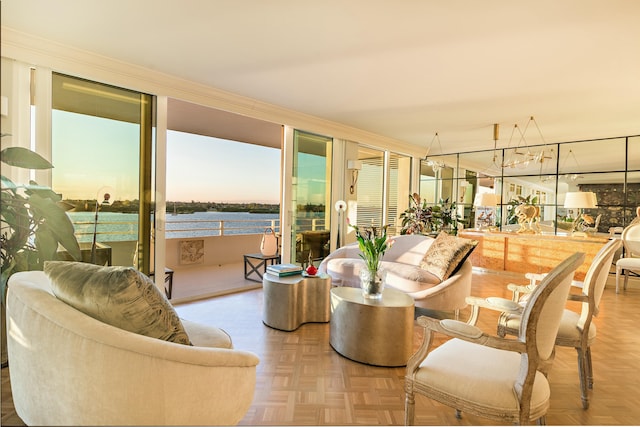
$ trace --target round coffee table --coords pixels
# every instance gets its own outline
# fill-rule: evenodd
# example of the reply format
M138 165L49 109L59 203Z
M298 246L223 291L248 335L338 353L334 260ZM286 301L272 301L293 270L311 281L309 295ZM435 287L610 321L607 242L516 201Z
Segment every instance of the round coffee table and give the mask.
M315 322L329 322L330 318L329 293L331 286L331 279L329 275L315 276L294 275L281 277L267 272L263 277L263 323L273 328L291 332L304 323Z
M355 361L378 366L405 366L412 353L413 345L414 303L412 298L400 291L388 288L383 291L382 299L377 300L365 299L360 288L344 287L334 287L331 291L330 345L340 354Z

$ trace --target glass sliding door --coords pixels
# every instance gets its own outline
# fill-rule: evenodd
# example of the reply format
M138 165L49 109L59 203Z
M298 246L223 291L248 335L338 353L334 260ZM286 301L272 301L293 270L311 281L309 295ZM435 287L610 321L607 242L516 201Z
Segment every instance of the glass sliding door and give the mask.
M332 138L295 130L293 138L294 151L293 156L292 204L291 249L291 261L306 266L309 260L318 261L330 253L330 218L331 200L330 187L332 148Z
M149 265L152 227L152 158L153 154L152 119L152 96L124 89L54 73L52 79L52 161L55 166L52 172L52 188L61 194L64 201L74 207L70 214L75 226L77 236L83 251L91 251L98 264L134 265L146 274L154 268Z

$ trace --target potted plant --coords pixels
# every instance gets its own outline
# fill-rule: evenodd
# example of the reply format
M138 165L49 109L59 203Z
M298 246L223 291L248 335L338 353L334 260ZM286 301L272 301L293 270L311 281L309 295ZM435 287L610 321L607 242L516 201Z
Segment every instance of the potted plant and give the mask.
M433 220L432 218L433 225L433 231L445 231L450 234L457 235L457 222L460 218L457 212L456 201L450 202L448 198L444 200L440 199L439 204L433 207L432 212Z
M414 193L409 196L409 207L400 215L401 223L400 235L413 234L429 234L432 230L433 211L431 207L427 206L426 201L422 201L418 193Z
M66 208L61 201L61 197L49 188L32 181L25 185L16 184L1 174L0 233L0 290L2 297L2 305L4 305L8 279L13 273L32 270L42 270L45 261L56 259L59 244L75 259L79 260L81 256L79 245L74 233L73 224L66 213ZM32 170L52 169L52 164L38 154L28 149L20 147L9 147L0 151L0 161L7 165ZM2 364L6 365L6 337L4 308L2 308Z
M360 271L360 277L362 290L364 298L377 299L381 298L384 284L384 279L380 273L380 263L384 254L391 244L387 239L387 230L388 226L384 226L379 229L373 226L365 229L361 231L358 226L350 225L355 231L360 251L360 256L365 262L365 268Z

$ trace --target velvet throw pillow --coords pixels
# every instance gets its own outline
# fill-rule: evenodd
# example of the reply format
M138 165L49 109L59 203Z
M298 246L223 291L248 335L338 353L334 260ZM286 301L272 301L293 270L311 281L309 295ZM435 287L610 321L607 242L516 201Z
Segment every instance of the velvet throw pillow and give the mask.
M131 332L180 344L191 345L189 338L176 312L164 295L148 277L131 267L116 266L112 267L105 267L87 263L60 261L45 262L44 271L51 281L53 294L59 299L78 310L96 319L108 324Z
M452 236L445 232L440 232L425 254L420 266L437 277L442 281L445 280L455 273L477 245L479 241Z

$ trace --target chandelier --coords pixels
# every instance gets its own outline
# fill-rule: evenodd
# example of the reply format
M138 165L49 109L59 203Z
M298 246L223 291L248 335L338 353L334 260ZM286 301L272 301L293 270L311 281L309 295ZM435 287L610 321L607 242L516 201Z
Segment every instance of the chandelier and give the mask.
M437 131L432 139L424 159L427 165L431 167L435 175L441 170L441 169L445 167L445 163L442 161L431 160L427 160L428 156L435 141L437 140L440 151L438 152L441 153L443 152L439 137Z
M549 149L540 129L534 117L530 115L530 119L525 127L524 131L521 131L519 126L516 123L513 128L507 149L511 148L511 144L517 129L519 136L518 142L508 159L502 162L502 168L516 168L525 169L531 164L540 164L540 174L542 174L543 164L546 160L554 159L553 148ZM533 122L544 144L542 149L533 152L531 147L527 144L525 136L529 126Z
M574 169L577 171L581 171L580 166L575 155L576 154L570 149L561 166L560 170L566 170L565 168L567 161L571 158L575 164L576 168ZM562 175L563 178L574 182L578 179L583 178L582 174L576 173L567 173Z

